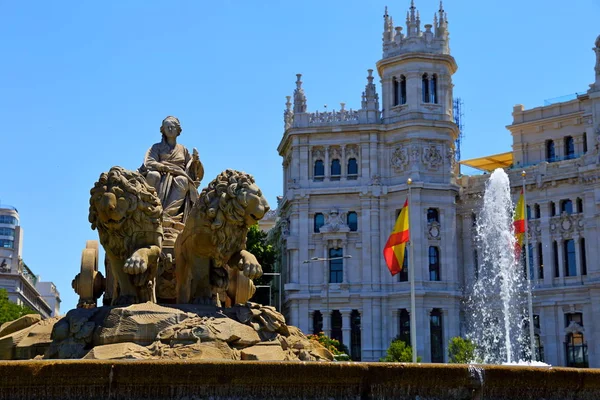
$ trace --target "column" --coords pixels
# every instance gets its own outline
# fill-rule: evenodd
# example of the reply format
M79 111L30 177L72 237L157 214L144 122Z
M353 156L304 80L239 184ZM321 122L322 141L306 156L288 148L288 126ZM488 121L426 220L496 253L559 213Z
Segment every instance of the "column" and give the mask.
M349 266L347 265L350 263L349 259L342 259L342 261L343 283L348 283L347 272ZM347 244L346 240L342 240L342 252L343 256L347 256Z
M560 278L564 278L565 274L564 267L564 248L562 239L558 239L560 240L557 240L558 254L559 275ZM554 270L553 273L554 275Z
M295 302L291 304L290 311L290 325L298 326L299 316L299 303Z
M592 315L596 316L600 314L600 289L590 289L590 305L589 307L590 311L589 315L584 313L584 324L586 324L586 328L585 339L588 344L588 359L590 368L600 368L600 318L593 318Z
M532 284L532 288L539 278L539 267L538 269L539 263L538 246L537 241L532 240L530 243L532 255L532 260L533 264L531 267L532 271L533 269L533 275L531 276Z
M325 180L329 180L330 178L331 169L330 164L330 156L329 154L330 150L329 146L325 146L325 151L324 149L325 155L325 167L324 165L325 173Z
M311 181L314 177L314 169L313 152L312 147L307 147L308 153L308 164L307 179Z
M360 197L361 207L360 219L361 227L359 230L361 236L361 240L363 244L360 250L361 254L361 264L363 265L361 277L363 286L369 285L372 280L372 269L377 268L378 264L369 268L371 261L372 263L371 257L372 253L370 250L370 246L364 244L371 244L371 236L379 234L379 232L373 232L371 225L371 216L370 197Z
M550 231L549 222L550 218L549 213L549 200L543 200L539 199L538 203L540 207L540 237L539 239L542 244L542 257L544 268L544 286L551 286L554 273L553 269L552 242Z
M347 346L350 351L351 343L351 310L345 309L344 310L340 310L340 311L342 315L342 328L343 340L343 344Z
M309 304L309 299L303 299L298 301L299 305L299 319L297 327L303 332L309 332L309 325L313 322L307 317L311 314L308 312Z
M346 180L347 176L347 169L346 150L346 145L342 145L341 148L341 161L340 159L341 167L341 180Z
M576 262L576 274L581 280L582 272L582 266L580 246L580 239L579 235L575 235L573 238L575 248Z
M324 332L326 336L331 337L331 312L328 310L324 310L323 312L322 310L323 320L323 332Z
M370 229L371 235L370 246L371 250L370 254L371 258L371 280L372 290L377 291L381 291L381 275L383 271L381 263L382 258L381 251L384 247L380 244L379 235L382 234L380 229L384 216L382 215L378 198L372 196L371 201L371 207L370 212L371 216L370 220L371 224Z
M375 174L379 174L378 166L380 162L378 155L378 145L379 141L377 133L371 133L369 136L369 176L371 177Z
M448 343L451 337L450 328L450 321L448 309L440 309L442 317L441 319L442 329L443 334L442 341L443 358L444 362L448 362Z

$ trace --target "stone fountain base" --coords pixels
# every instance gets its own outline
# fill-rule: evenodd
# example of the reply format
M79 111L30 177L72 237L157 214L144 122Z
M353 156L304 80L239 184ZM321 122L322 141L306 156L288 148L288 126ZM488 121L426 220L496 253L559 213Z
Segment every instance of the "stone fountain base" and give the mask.
M8 360L29 359L149 360L247 360L270 361L333 361L333 354L317 342L306 337L298 328L286 325L284 317L272 307L249 302L229 308L221 308L205 305L161 305L150 303L137 304L126 307L114 307L80 308L69 311L65 317L41 321L33 316L26 316L0 327L0 359Z
M340 362L327 363L311 362L172 361L41 360L0 362L0 398L23 399L60 399L64 400L88 398L123 399L215 399L418 399L422 400L469 399L499 400L504 399L583 399L590 400L600 398L600 370L585 369L423 364L362 363Z

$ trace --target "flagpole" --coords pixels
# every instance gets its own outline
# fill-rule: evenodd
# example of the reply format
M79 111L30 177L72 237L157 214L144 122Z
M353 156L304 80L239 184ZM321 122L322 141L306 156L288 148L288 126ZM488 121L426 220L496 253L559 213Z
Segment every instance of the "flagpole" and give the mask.
M530 348L532 361L536 361L534 327L533 309L532 300L532 291L529 255L528 224L528 218L525 186L526 172L522 170L522 179L523 202L525 211L524 220L524 232L525 254L525 260L527 283L528 306L529 322Z
M410 213L412 206L411 189L412 179L408 178L407 182L408 190L408 210L409 232L409 258L408 263L410 283L411 308L410 317L410 332L412 352L412 362L417 363L417 348L416 325L416 307L415 292L414 269L414 255L412 239L412 226L410 223Z

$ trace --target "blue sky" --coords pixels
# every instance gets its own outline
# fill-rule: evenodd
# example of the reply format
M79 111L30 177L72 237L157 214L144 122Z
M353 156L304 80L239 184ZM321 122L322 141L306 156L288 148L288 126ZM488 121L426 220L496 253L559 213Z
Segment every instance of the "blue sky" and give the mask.
M63 313L74 307L78 298L71 288L86 240L98 238L88 222L89 191L100 174L116 164L129 169L139 168L146 150L160 139L159 124L166 115L179 116L183 129L179 142L190 148L197 147L206 170L203 186L228 167L252 173L273 207L282 189L281 159L275 151L282 135L285 96L293 94L295 73L302 73L309 111L337 108L344 101L347 108L358 109L367 74L381 56L382 17L385 4L397 25L403 24L410 1L355 0L333 1L172 1L138 0L90 2L74 1L51 2L15 0L0 2L1 16L0 117L4 124L0 137L3 171L0 183L0 203L14 205L19 211L24 232L23 259L35 273L56 283L61 293ZM594 78L593 42L599 33L600 0L448 1L443 2L448 15L452 52L460 68L454 77L455 92L464 102L465 137L462 149L463 159L511 150L511 136L504 127L510 123L513 104L522 103L527 108L543 105L543 100L586 90ZM430 23L439 3L433 0L416 0L423 24Z

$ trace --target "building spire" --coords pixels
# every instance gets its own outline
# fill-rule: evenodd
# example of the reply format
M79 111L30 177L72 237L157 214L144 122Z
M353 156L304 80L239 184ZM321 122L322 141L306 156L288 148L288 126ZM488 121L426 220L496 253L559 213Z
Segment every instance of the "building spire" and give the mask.
M394 37L393 20L388 14L387 6L385 6L384 16L384 26L383 39L384 43L387 43L393 41Z
M374 78L372 74L374 69L368 69L368 75L367 79L368 81L362 94L361 109L359 112L359 120L365 123L376 123L380 121L379 100L378 95L376 91L376 86L373 82Z
M420 16L414 4L414 0L411 0L411 5L410 9L407 13L407 37L414 37L419 35L420 27Z
M302 87L302 82L301 80L302 74L296 74L297 78L296 85L297 86L294 92L294 108L293 110L294 114L299 113L306 113L306 97L304 91Z
M596 54L595 75L595 86L597 90L600 90L600 37L599 35L595 42L595 46L593 49Z

